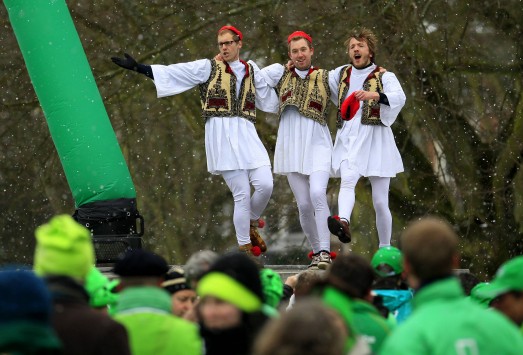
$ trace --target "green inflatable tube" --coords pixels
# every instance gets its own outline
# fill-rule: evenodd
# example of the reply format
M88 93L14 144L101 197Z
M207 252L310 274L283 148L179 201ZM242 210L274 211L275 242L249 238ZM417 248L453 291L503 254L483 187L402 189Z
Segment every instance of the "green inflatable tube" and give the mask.
M45 116L77 208L87 204L116 199L136 199L136 192L128 168L120 148L67 6L64 0L4 0L11 24L23 55L28 71Z

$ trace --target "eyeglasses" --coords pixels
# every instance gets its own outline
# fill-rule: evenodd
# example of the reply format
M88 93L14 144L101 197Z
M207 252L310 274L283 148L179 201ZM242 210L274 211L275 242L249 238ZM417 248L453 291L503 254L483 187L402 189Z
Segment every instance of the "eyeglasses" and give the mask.
M218 42L218 47L222 47L224 45L227 47L231 46L234 43L239 41L230 41Z

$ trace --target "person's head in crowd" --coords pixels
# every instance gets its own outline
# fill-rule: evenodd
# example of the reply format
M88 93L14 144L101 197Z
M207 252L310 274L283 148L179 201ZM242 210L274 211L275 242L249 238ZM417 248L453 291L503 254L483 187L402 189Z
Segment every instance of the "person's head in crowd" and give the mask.
M264 300L263 291L258 267L249 257L240 253L228 253L218 258L208 271L200 280L198 284L197 293L200 297L199 310L204 325L210 328L219 328L236 326L241 323L242 313L250 313L261 311ZM223 313L219 309L225 309L228 311ZM222 317L226 312L228 316Z
M83 281L95 263L95 256L91 236L89 230L75 221L70 215L56 215L49 222L38 227L35 232L36 240L36 245L34 257L34 269L35 273L41 276L65 276L70 277L78 281Z
M191 289L185 277L184 271L181 267L173 266L167 273L164 281L161 285L164 289L168 291L171 296L173 312L177 317L182 317L193 308L197 295L195 290Z
M371 260L371 264L375 271L377 276L372 287L375 289L407 289L408 287L405 282L405 276L403 272L403 256L401 252L398 248L391 246L386 246L388 247L379 248L373 256Z
M343 354L345 341L348 335L348 331L339 315L333 310L323 304L320 300L307 297L290 310L284 313L278 318L273 319L263 330L256 341L253 353L257 355L336 355Z
M200 334L205 340L206 352L211 353L250 353L253 341L259 330L268 318L263 314L264 296L258 266L250 257L243 253L233 252L220 256L198 283L197 292L200 299L196 308L200 325Z
M408 282L411 287L415 289L419 288L423 282L424 283L450 276L453 274L453 269L459 268L458 236L449 223L437 217L424 217L417 221L411 222L403 232L400 238L400 244L404 259L404 269L408 276Z
M470 293L470 299L474 302L484 307L484 308L488 308L491 301L492 301L492 297L486 296L481 293L482 289L488 286L488 282L480 282L473 287Z
M325 276L325 270L319 270L307 269L300 272L297 276L295 288L294 293L296 300L302 299L306 296L310 295L315 285L322 282Z
M52 310L51 297L44 281L30 270L19 270L12 268L1 268L0 273L0 353L5 354L60 354L61 344L51 325L51 314Z
M191 256L187 261L184 267L185 275L189 284L192 289L196 289L198 282L203 275L208 271L210 267L216 260L218 258L218 254L210 250L201 250L191 255Z
M111 280L95 267L93 266L87 275L85 281L84 286L89 296L89 302L92 307L103 311L107 311L116 305L118 298L118 294L116 291L119 281L115 279Z
M481 296L491 298L490 306L504 314L520 327L523 323L523 256L519 256L507 261L501 265L492 281L487 285L480 289L478 292Z
M164 281L169 267L165 259L159 255L144 249L132 249L127 251L123 257L115 263L113 270L114 274L119 275L121 283L119 287L121 290L127 287L144 286L152 286L161 287L162 282Z
M279 274L273 270L268 268L264 268L260 270L260 274L265 302L269 307L277 308L283 295L283 283Z
M353 253L338 255L329 271L326 280L328 284L343 292L352 298L356 298L370 302L372 302L372 297L371 290L375 275L374 271L370 263L363 256Z
M462 272L457 275L457 276L460 281L460 283L466 296L470 296L472 290L480 281L475 275L469 272Z

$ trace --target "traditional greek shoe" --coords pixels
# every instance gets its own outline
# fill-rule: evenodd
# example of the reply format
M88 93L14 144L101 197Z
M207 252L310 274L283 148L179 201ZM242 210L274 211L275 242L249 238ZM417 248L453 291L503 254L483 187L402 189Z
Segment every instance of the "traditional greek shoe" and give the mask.
M328 268L332 263L331 253L326 251L319 251L321 252L317 253L318 264L318 268L324 270Z
M320 260L319 253L315 254L313 254L310 256L311 258L312 259L310 264L308 265L308 269L312 269L315 270L319 269L319 264Z
M251 243L254 246L260 247L259 248L262 254L263 253L267 251L267 247L265 242L258 232L258 228L263 228L265 224L265 222L261 219L257 219L259 220L251 220L250 225L250 234L249 232Z
M347 243L351 242L351 236L348 219L342 218L338 217L340 216L328 216L328 228L331 233L337 236L341 243Z
M243 252L250 256L257 257L261 254L260 248L256 246L253 246L252 243L250 243L243 245L239 245L239 251Z

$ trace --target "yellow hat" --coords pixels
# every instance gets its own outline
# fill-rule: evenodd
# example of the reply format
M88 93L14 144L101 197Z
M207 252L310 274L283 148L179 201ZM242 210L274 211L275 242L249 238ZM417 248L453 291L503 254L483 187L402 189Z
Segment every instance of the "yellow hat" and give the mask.
M40 275L59 275L68 276L79 279L84 279L95 262L95 256L91 236L89 230L79 224L70 216L65 214L53 217L49 222L38 227L35 232L36 240L37 240L34 259L34 271Z

